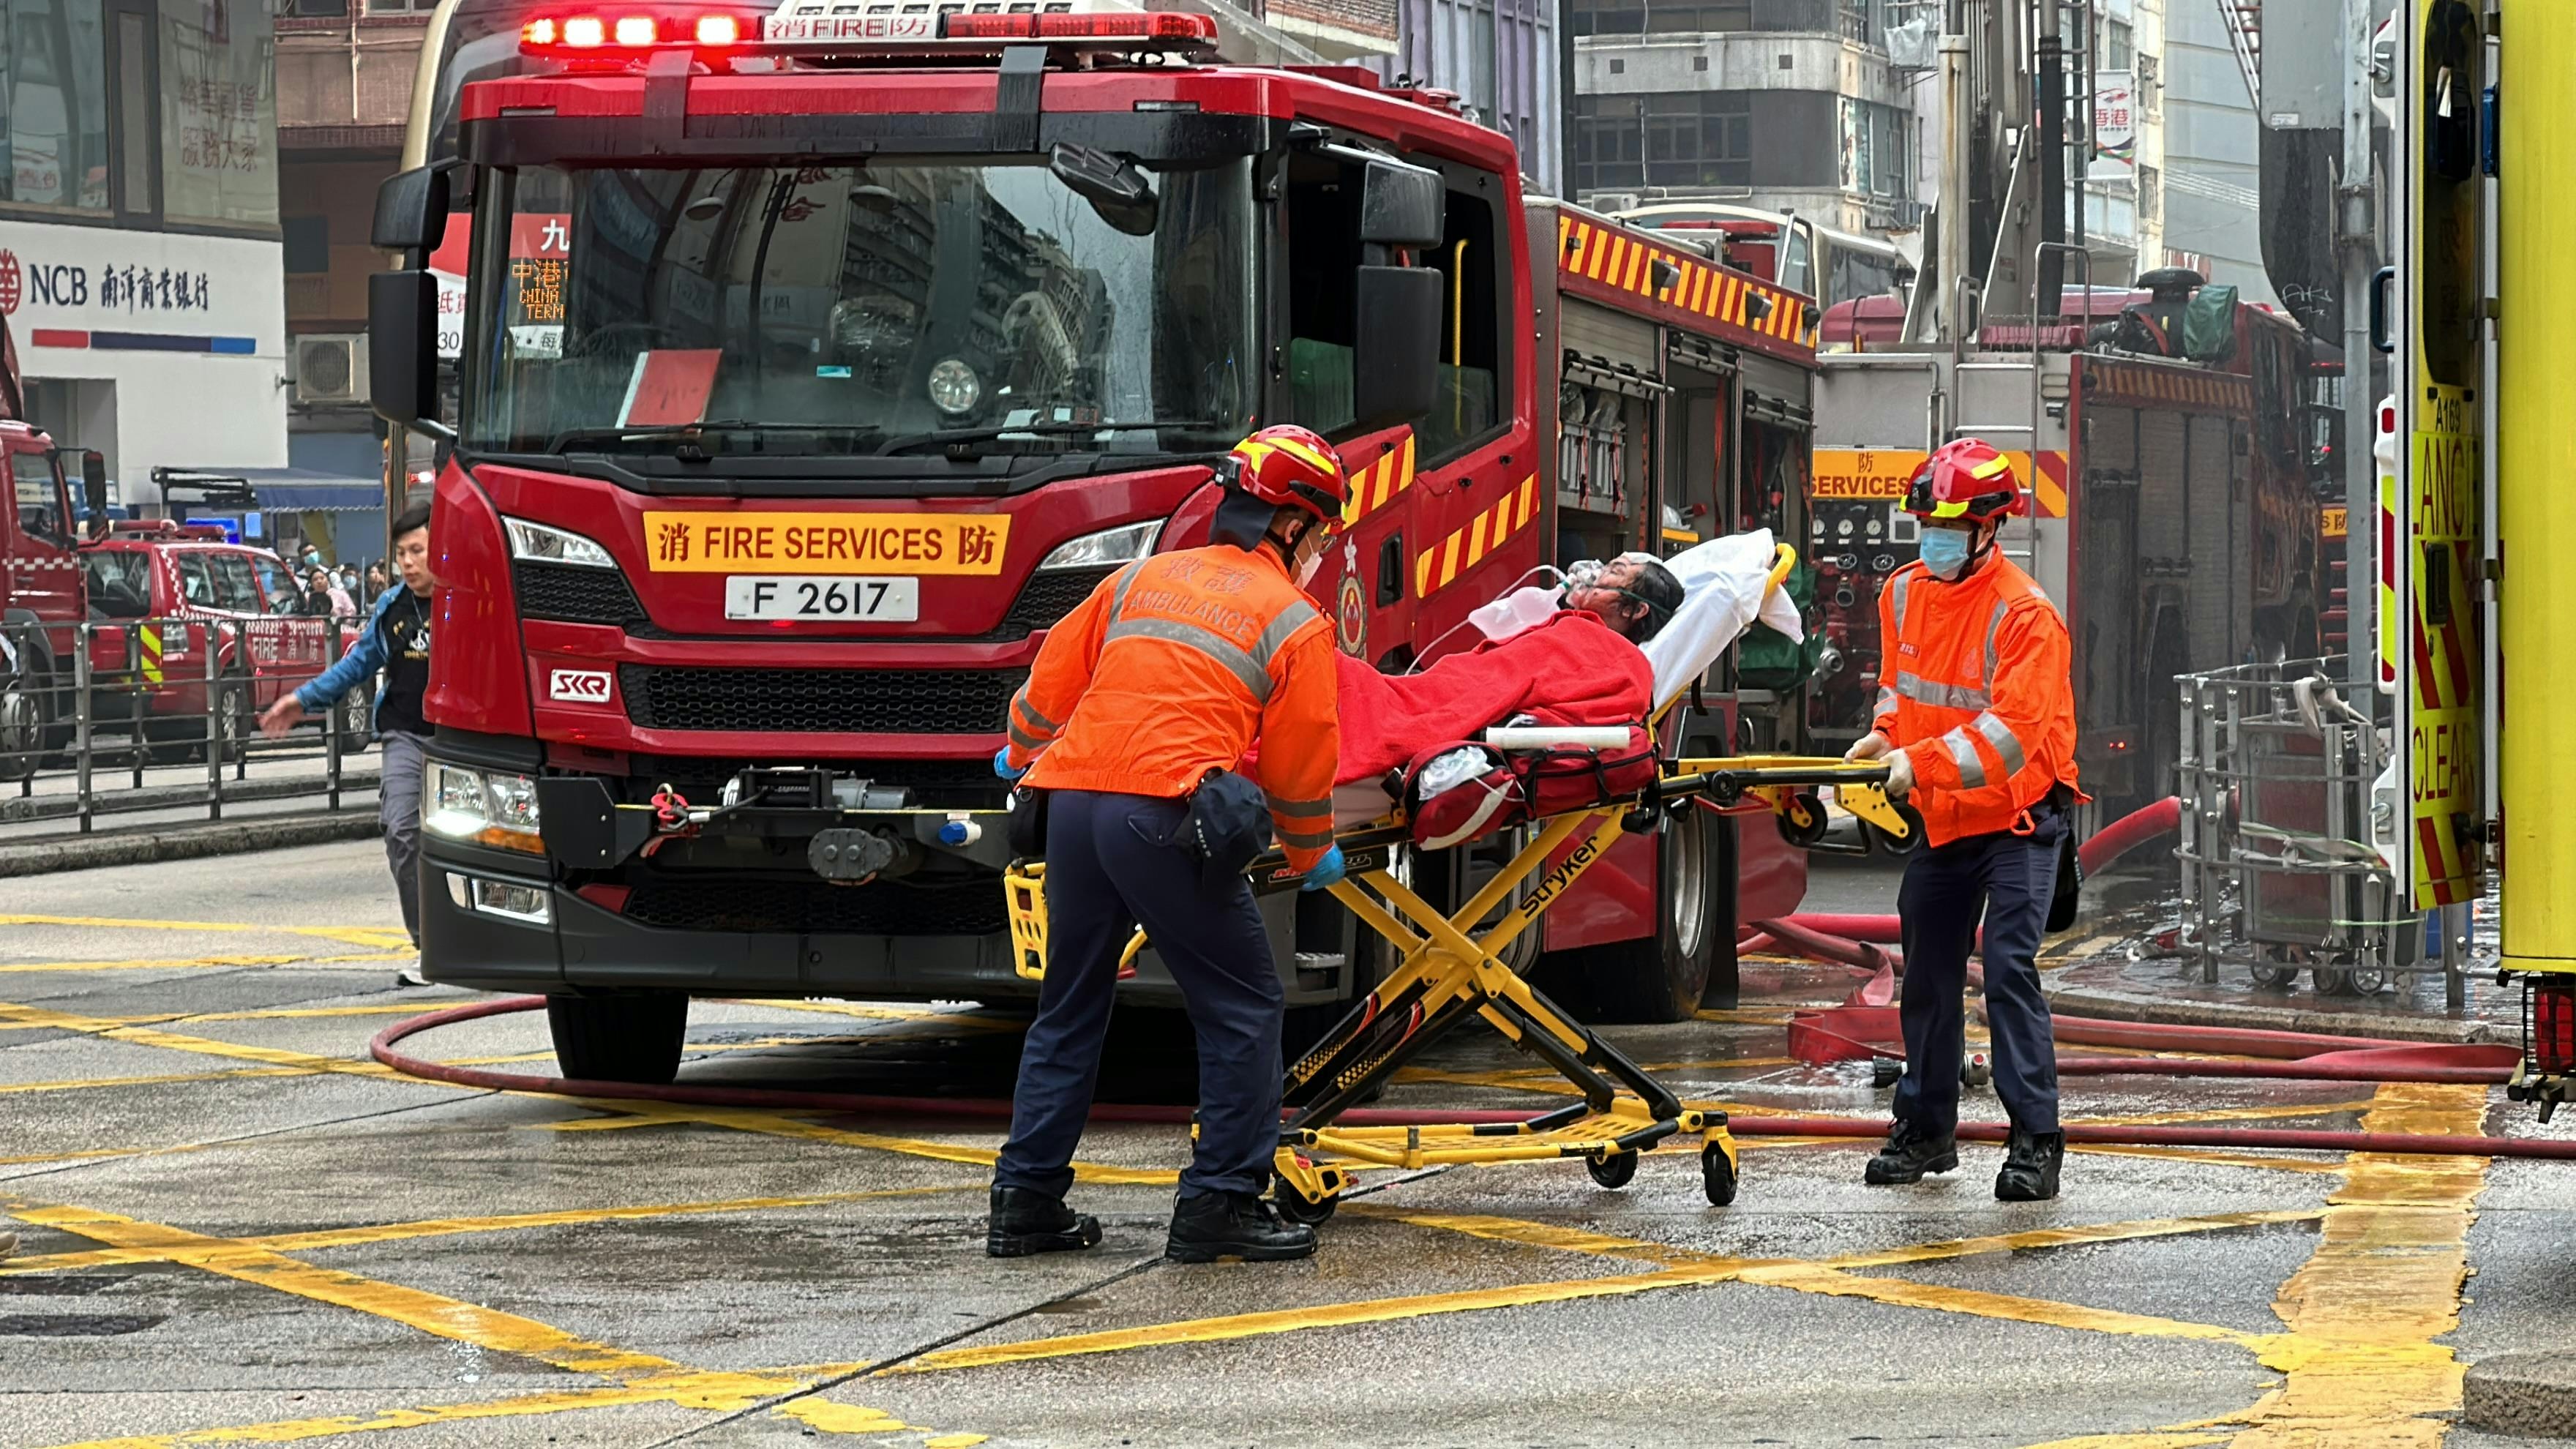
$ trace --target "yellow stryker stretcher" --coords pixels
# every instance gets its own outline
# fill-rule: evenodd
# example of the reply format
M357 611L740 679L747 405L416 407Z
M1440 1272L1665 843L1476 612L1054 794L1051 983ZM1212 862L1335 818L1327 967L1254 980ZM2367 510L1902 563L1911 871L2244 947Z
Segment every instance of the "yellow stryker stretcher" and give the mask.
M1410 842L1401 811L1336 834L1350 873L1330 890L1362 922L1396 948L1399 964L1316 1046L1287 1067L1285 1089L1292 1113L1282 1125L1273 1196L1283 1216L1318 1223L1332 1213L1358 1165L1395 1169L1582 1157L1597 1183L1615 1189L1632 1179L1642 1150L1674 1135L1700 1134L1704 1188L1711 1204L1726 1205L1737 1195L1738 1154L1721 1112L1691 1109L1615 1047L1566 1015L1504 962L1504 952L1625 832L1653 829L1659 817L1704 799L1721 808L1753 795L1774 810L1793 843L1811 844L1825 832L1819 787L1835 786L1840 804L1901 850L1920 842L1920 817L1884 796L1885 765L1797 755L1666 760L1646 789L1531 822L1533 836L1467 901L1446 915L1389 871L1394 852ZM1535 1054L1582 1091L1582 1101L1514 1123L1469 1122L1401 1127L1336 1127L1333 1120L1454 1027L1479 1016L1519 1048ZM1046 928L1042 864L1018 863L1005 877L1016 969L1027 978L1044 974ZM1274 850L1247 869L1259 891L1293 888L1297 881ZM1780 545L1767 585L1776 589L1796 560ZM1142 932L1130 941L1122 966L1145 944ZM1500 910L1499 920L1477 935L1473 925Z

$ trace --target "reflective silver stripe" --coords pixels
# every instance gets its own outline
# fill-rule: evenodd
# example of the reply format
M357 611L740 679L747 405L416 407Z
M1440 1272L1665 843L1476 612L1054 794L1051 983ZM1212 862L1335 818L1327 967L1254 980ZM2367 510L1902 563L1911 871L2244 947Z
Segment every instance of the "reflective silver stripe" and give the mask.
M1948 749L1961 777L1961 789L1972 789L1984 786L1987 782L1987 774L1972 742L1963 728L1954 728L1941 736L1941 741Z
M1115 623L1131 588L1141 571L1143 561L1130 565L1117 576L1109 613L1110 620Z
M1966 709L1985 709L1991 705L1991 699L1984 690L1952 685L1944 685L1927 681L1909 672L1900 671L1896 677L1895 692L1919 703Z
M1007 725L1007 734L1010 740L1024 750L1033 754L1044 749L1049 741L1032 735L1023 729L1017 721L1013 720Z
M1320 849L1328 847L1334 842L1334 832L1329 825L1318 830L1308 831L1281 829L1276 831L1277 837L1283 845L1292 848Z
M1140 619L1115 622L1105 633L1103 645L1130 637L1152 638L1177 644L1202 653L1232 672L1249 690L1256 702L1266 703L1273 683L1264 665L1223 636L1207 628L1182 621L1154 619Z
M2012 730L1994 714L1989 712L1980 714L1970 723L1996 750L2009 774L2017 774L2025 768L2026 757L2020 742Z
M1900 638L1904 632L1907 616L1907 607L1909 588L1913 574L1901 570L1894 578L1891 585L1893 596L1892 613Z
M1020 693L1014 695L1011 704L1032 732L1050 736L1061 730L1061 725L1049 719L1028 703L1025 686Z
M1277 655L1294 633L1308 622L1320 617L1318 610L1304 599L1291 601L1265 628L1254 645L1254 653L1266 669L1275 663Z
M1271 794L1267 794L1268 808L1274 816L1302 819L1330 819L1333 813L1333 800L1329 797L1311 800L1290 799Z
M1873 716L1882 716L1892 713L1898 706L1899 696L1893 687L1882 685L1878 692Z
M1998 641L2000 627L2006 616L2010 605L2000 600L1995 606L1984 639L1984 670L1982 681L1990 691L1995 686L1998 664Z

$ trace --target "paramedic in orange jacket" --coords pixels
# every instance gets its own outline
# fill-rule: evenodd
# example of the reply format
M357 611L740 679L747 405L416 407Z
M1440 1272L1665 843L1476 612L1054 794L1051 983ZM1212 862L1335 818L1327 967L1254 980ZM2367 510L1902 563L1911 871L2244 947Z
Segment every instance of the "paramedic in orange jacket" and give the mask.
M1982 441L1962 438L1933 453L1911 482L1903 507L1921 520L1919 560L1897 571L1881 594L1881 682L1873 731L1852 748L1850 758L1888 760L1890 794L1909 795L1925 821L1927 846L1906 865L1899 903L1905 961L1901 1013L1908 1062L1895 1094L1892 1132L1864 1174L1871 1184L1911 1183L1954 1167L1966 965L1982 924L1985 998L1994 1051L1993 1084L2013 1123L1995 1195L2010 1202L2054 1198L2063 1154L2052 1032L2034 961L2056 886L2059 849L2078 796L2069 637L2062 618L2037 585L1993 545L2002 520L2025 507L2011 464Z
M1181 1175L1166 1253L1181 1261L1303 1258L1316 1246L1312 1227L1283 1222L1261 1195L1272 1178L1281 1104L1283 997L1266 931L1247 880L1235 873L1211 887L1180 828L1203 781L1238 767L1254 744L1272 832L1309 891L1341 879L1343 858L1332 840L1332 793L1339 744L1332 627L1302 591L1339 529L1347 486L1338 457L1319 435L1280 425L1248 437L1219 468L1226 487L1206 547L1148 558L1117 572L1046 636L1027 685L1012 701L998 772L1045 793L1049 944L1039 1009L1023 1045L1010 1137L996 1164L987 1248L996 1257L1091 1247L1100 1240L1098 1221L1064 1206L1072 1158L1092 1100L1122 949L1139 923L1182 994L1196 1034L1201 1104L1193 1162Z

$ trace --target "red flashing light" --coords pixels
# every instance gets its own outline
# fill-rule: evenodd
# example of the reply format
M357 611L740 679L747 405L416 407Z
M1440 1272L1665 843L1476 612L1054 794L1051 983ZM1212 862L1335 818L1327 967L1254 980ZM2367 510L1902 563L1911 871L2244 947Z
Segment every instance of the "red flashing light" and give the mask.
M950 39L1026 39L1033 37L1036 17L1028 14L964 15L952 14L943 17L941 34Z
M653 45L659 38L659 28L653 18L648 16L623 16L615 21L613 33L618 45L628 47L641 47Z
M522 28L522 44L530 46L550 46L556 44L560 38L558 21L554 17L546 16L529 20Z
M1216 27L1212 16L1181 12L1136 12L1103 14L1047 14L1036 16L1036 35L1040 38L1099 39L1134 38L1207 41L1216 40Z
M2541 983L2529 987L2530 1011L2529 1043L2536 1068L2544 1075L2564 1075L2576 1069L2576 990L2563 983Z
M694 40L700 46L731 46L741 43L741 22L735 16L712 14L698 17L694 27Z
M568 47L586 49L597 48L605 44L608 34L607 23L599 16L575 16L564 21L562 27L562 43Z

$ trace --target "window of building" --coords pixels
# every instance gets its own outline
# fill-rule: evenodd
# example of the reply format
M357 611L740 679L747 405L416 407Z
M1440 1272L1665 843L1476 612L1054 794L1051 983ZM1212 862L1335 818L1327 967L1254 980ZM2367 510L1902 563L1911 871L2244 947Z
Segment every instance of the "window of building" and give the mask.
M1660 34L1748 31L1755 29L1754 0L1575 0L1567 11L1575 35Z
M1839 0L1838 13L1840 33L1847 40L1866 46L1875 43L1877 34L1873 21L1873 0Z
M1456 7L1456 12L1467 28L1466 51L1469 60L1465 100L1491 123L1498 106L1497 79L1497 35L1496 12L1491 0L1484 3Z
M435 9L438 0L365 0L365 11L370 14L388 14L427 13ZM339 0L344 5L347 0Z
M109 151L106 106L104 22L101 0L0 0L0 111L0 200L101 211L108 205Z
M2134 52L2132 24L2114 19L2105 21L2102 32L2103 46L2100 62L2104 70L2129 70Z
M1573 148L1577 191L1628 186L1747 186L1752 185L1751 92L1666 92L1637 95L1577 96Z
M272 22L268 0L203 0L202 4L164 4L160 14L161 145L163 178L162 212L168 219L234 225L274 226L277 222L277 164Z
M283 217L281 224L283 247L283 270L289 274L325 273L329 271L329 229L327 216Z
M1895 108L1845 97L1838 99L1839 183L1843 190L1860 195L1892 198L1910 196L1909 180L1911 148L1907 142L1907 115Z

